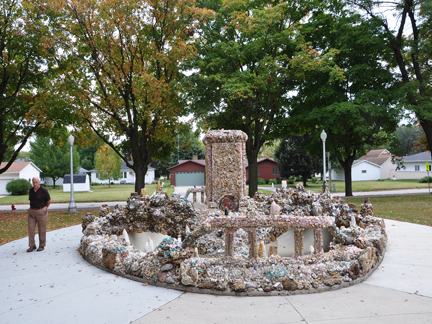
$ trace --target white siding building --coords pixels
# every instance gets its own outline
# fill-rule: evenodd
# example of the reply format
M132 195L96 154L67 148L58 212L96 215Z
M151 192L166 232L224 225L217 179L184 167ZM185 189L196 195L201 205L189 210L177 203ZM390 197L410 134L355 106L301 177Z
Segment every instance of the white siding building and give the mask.
M409 156L403 157L402 161L405 168L400 170L396 171L396 167L394 164L391 173L395 178L402 179L420 179L427 176L426 163L429 163L429 165L432 165L431 152L423 152ZM432 172L429 172L429 176L432 176Z
M0 175L0 195L7 195L11 194L6 190L7 183L13 180L20 179L27 179L31 184L31 180L34 176L40 178L41 170L32 162L13 162L7 171L1 174ZM0 169L6 166L7 162L1 162Z
M120 179L116 180L111 180L112 183L117 184L135 184L136 177L134 171L128 167L127 167L125 162L122 163L121 171L122 175ZM146 175L145 176L145 183L147 184L151 184L155 179L155 168L151 167L148 167L148 170ZM91 183L108 184L108 179L104 180L100 180L95 168L91 171ZM129 162L132 163L134 162Z

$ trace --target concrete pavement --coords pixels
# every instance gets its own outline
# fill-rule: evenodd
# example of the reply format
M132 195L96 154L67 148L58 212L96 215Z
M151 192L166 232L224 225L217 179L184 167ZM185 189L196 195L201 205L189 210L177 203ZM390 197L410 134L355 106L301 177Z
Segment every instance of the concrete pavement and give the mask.
M47 247L43 252L26 253L28 238L22 239L0 246L0 323L117 323L231 323L365 323L432 323L432 253L430 248L432 233L432 227L386 220L389 241L384 260L376 271L363 283L343 289L317 294L276 297L234 297L196 294L149 286L116 276L92 266L82 259L77 251L81 234L81 226L76 226L49 232Z

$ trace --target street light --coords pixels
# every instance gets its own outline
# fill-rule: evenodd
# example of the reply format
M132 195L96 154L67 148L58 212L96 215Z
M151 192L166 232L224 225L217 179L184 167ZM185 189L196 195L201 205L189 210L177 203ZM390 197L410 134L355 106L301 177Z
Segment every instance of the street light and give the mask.
M321 138L323 143L323 183L322 190L324 194L326 190L326 164L325 147L325 143L327 136L327 135L324 130L323 130L321 134L320 135Z
M73 148L74 138L71 134L68 138L68 141L70 145L70 184L71 194L70 203L68 209L68 213L78 213L76 204L74 200L74 196L73 177Z

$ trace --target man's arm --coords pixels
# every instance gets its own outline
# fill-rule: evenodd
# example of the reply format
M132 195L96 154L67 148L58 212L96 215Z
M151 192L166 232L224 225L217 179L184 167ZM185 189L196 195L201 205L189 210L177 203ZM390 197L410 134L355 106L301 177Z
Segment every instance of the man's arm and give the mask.
M51 203L51 199L47 201L47 209L49 207Z

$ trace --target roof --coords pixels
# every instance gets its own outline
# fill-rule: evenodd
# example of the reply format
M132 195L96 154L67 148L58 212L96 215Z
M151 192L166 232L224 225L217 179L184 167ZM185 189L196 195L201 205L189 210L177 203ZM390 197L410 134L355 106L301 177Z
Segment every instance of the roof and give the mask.
M409 156L407 156L403 157L403 162L430 162L431 160L431 152L423 152Z
M74 184L82 183L86 183L86 181L87 175L83 174L74 174L73 177ZM64 177L63 184L70 184L70 180L71 180L70 174L66 174Z
M13 162L6 172L4 173L18 173L20 172L30 164L40 172L42 171L32 162ZM0 167L1 168L5 167L6 166L8 162L1 162Z
M367 161L377 165L381 167L384 163L391 159L392 155L388 150L384 149L380 149L376 150L372 150L370 151L365 155L354 161L353 165L354 165L363 161Z
M179 163L167 169L168 170L175 168L188 162L196 163L197 164L205 167L205 159L200 159L202 160L179 160ZM271 162L278 163L272 158L258 158L257 160L257 164L258 164L267 160ZM246 159L246 167L248 167L248 162Z

